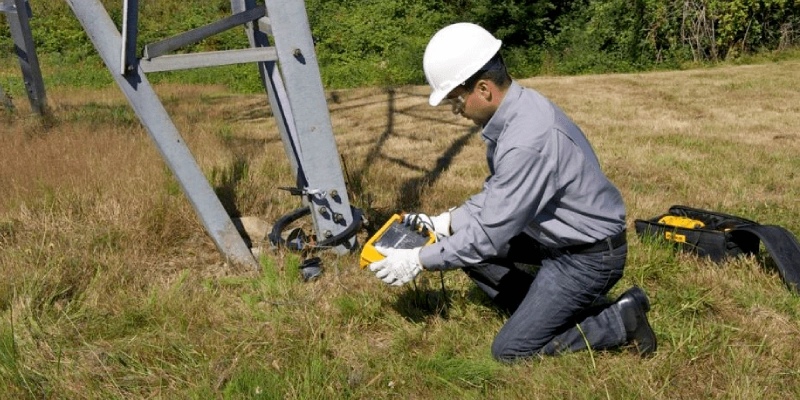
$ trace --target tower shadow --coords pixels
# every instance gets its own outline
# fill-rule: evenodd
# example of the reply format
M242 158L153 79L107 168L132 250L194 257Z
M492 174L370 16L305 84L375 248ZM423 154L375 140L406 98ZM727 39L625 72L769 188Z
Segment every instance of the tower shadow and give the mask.
M426 171L424 175L420 177L412 178L403 183L401 187L395 202L397 206L403 209L410 209L417 208L420 204L420 194L422 188L433 186L440 177L443 171L447 170L452 163L454 158L460 153L477 129L477 127L471 127L466 133L455 140L452 144L437 160L433 169Z
M371 147L360 167L347 177L350 183L357 192L361 187L360 183L368 168L378 160L383 159L405 169L422 172L422 176L412 178L402 183L394 200L392 209L413 209L419 207L421 189L434 185L441 176L443 172L449 168L453 161L462 151L471 137L480 129L476 126L468 128L465 133L457 138L453 142L436 161L434 167L430 170L414 165L403 159L386 155L383 150L388 140L397 133L395 129L396 115L401 114L412 116L420 119L427 123L431 122L436 123L456 125L453 121L427 116L413 115L408 111L420 106L416 105L403 109L398 109L397 104L398 94L402 97L411 96L426 97L416 93L400 91L389 87L385 92L387 96L386 123L385 129ZM369 209L368 211L371 217L377 220L385 220L392 214L392 210L382 212L378 210Z

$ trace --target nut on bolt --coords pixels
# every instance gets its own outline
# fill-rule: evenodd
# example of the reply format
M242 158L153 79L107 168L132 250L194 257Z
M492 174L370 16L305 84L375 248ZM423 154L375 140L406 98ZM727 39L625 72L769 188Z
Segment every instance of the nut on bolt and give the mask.
M333 236L333 234L330 230L326 230L325 232L324 230L324 234L325 238L329 238Z
M342 214L340 213L334 213L333 216L333 221L337 223L343 222L344 220L344 218Z
M327 207L324 206L320 206L318 209L319 214L323 215L327 215L328 214L328 210Z

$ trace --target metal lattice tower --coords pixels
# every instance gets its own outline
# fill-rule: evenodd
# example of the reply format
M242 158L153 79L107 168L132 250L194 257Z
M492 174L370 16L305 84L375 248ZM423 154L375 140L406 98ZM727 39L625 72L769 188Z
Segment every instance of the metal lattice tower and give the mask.
M340 255L356 247L353 227L360 223L360 213L350 205L340 164L303 0L267 0L266 5L257 5L255 0L231 0L232 15L219 21L146 46L140 58L136 53L138 26L138 0L124 0L122 33L118 30L100 0L66 0L83 27L99 54L178 181L218 248L229 261L258 268L258 264L217 197L147 79L146 73L250 62L257 64L296 182L296 193L302 195L305 213L310 214L319 241L330 244ZM244 25L251 47L247 49L185 54L168 54L177 49L223 31ZM18 8L27 0L13 0ZM275 44L271 45L268 33L273 37ZM38 82L42 82L37 63ZM26 25L28 15L23 15Z

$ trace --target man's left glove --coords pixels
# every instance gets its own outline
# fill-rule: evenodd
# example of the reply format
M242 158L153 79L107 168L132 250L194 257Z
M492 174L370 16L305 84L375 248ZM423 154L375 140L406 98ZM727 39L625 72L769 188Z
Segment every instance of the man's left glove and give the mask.
M374 262L369 265L369 269L375 273L376 277L388 284L394 286L400 286L413 280L423 269L419 259L419 254L421 247L410 249L398 249L376 246L376 250L386 257L384 259Z
M403 219L404 224L418 229L425 228L433 231L440 240L443 237L449 237L451 234L451 214L449 210L437 216L432 217L422 213L410 213L404 214Z

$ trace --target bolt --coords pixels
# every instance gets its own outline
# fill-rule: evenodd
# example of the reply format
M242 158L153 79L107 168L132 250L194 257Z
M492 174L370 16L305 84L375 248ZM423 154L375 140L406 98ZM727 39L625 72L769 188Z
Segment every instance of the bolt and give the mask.
M330 189L330 196L334 198L338 197L338 191L336 189L332 189L331 191Z
M321 206L318 208L318 212L323 215L327 215L328 214L328 210L327 207L323 206Z
M300 57L302 56L302 52L299 48L295 48L293 51L293 55L296 57Z
M329 238L333 236L333 234L330 230L326 230L325 232L324 230L324 234L325 238Z
M333 221L337 223L343 222L344 220L343 215L339 213L334 213L333 216Z

